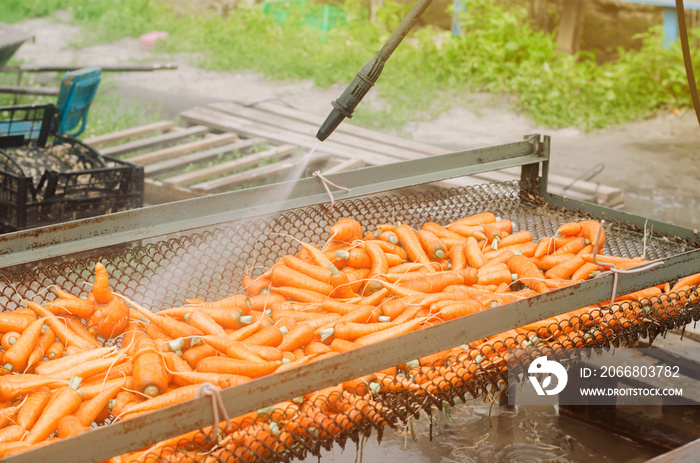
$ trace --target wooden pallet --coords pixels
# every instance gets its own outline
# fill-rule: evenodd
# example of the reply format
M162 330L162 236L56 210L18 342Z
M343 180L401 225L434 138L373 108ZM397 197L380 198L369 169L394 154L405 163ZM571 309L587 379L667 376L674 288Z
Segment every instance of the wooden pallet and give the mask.
M145 194L148 205L205 195L261 183L298 178L316 169L329 173L414 159L446 153L446 149L344 123L322 144L314 137L324 118L272 102L261 102L253 105L222 102L189 109L180 114L181 127L169 120L83 140L99 149L101 153L118 157L143 166L147 178ZM625 198L620 190L591 182L550 175L549 182L551 192L611 207L621 207ZM519 169L508 169L476 175L450 182L451 185L470 185L498 181L511 181L519 178ZM234 151L241 153L237 158L216 162L222 155Z

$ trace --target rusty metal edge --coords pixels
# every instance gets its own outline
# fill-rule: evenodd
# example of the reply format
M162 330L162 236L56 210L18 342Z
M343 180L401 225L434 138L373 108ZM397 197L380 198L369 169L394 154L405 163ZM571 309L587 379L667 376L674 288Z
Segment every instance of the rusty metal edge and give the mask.
M613 280L612 275L605 275L591 280L420 330L406 335L322 360L289 371L260 378L236 387L223 390L221 394L230 416L237 416L326 387L423 356L533 322L571 311L609 298ZM82 460L98 462L213 423L213 413L208 398L199 398L123 422L119 422L87 433L53 443L4 460L11 463L49 462L54 463L75 462L78 454ZM631 275L619 275L618 294L624 294L668 281L696 272L700 269L700 249L667 258L664 265Z

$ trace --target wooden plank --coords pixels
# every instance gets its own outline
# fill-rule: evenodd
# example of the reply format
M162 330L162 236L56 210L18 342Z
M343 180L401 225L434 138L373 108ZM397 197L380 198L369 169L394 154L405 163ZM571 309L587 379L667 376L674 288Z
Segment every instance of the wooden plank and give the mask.
M92 146L96 146L145 135L157 131L166 131L172 129L176 124L172 121L160 121L154 123L127 129L113 132L88 138L83 140L86 143Z
M248 139L202 151L195 152L187 155L147 165L143 168L146 176L155 176L163 173L181 168L190 164L206 162L213 160L219 155L237 150L242 152L256 145L265 143L264 139Z
M209 131L208 127L199 125L180 130L173 130L157 136L141 139L115 146L102 149L100 153L104 155L115 156L123 154L170 143L185 139L191 136L203 135Z
M210 193L218 192L236 187L251 182L272 176L294 171L296 169L304 168L294 159L290 159L252 169L239 173L216 179L191 187L194 191L198 191ZM315 154L308 162L307 166L326 160L328 156L324 154Z
M447 152L444 148L380 132L355 125L346 119L333 133L332 138L341 133L352 135L374 141L405 149L414 151L428 155L443 154ZM261 102L254 105L254 107L268 112L289 118L306 122L314 126L318 129L324 121L325 117L300 111L296 109L270 102ZM329 104L328 113L332 109Z
M278 128L283 128L304 134L314 138L319 126L309 123L292 119L256 109L239 105L231 102L223 102L221 103L211 103L208 107L231 115L254 121ZM359 148L393 157L397 160L407 160L421 158L426 155L411 149L394 147L390 144L341 132L333 133L333 142Z
M261 137L276 142L295 145L311 150L319 141L315 138L289 130L267 126L223 113L206 107L198 107L183 112L180 116L181 120L192 123L206 125L216 130L223 131L232 131L247 137ZM396 162L395 158L349 146L336 143L328 139L317 147L328 153L345 159L352 158L359 159L369 165L378 165Z
M167 179L164 183L180 186L203 180L213 176L231 172L255 165L265 160L275 157L285 157L290 155L295 151L299 149L297 146L289 145L283 145L260 152L248 155L242 158L226 162L213 166L201 169Z
M240 137L231 133L226 133L217 135L170 147L139 155L129 158L129 162L139 165L143 165L172 158L177 156L194 152L203 149L222 145L228 143L238 141Z

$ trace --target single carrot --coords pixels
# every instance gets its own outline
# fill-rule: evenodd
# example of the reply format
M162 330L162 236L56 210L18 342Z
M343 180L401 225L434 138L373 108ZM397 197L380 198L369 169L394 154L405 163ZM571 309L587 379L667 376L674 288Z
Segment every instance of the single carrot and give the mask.
M330 278L330 283L333 287L333 291L329 295L334 298L349 299L357 296L353 288L353 284L347 272L339 272L334 274Z
M10 425L0 429L0 444L5 443L18 441L23 437L25 433L25 429L18 425Z
M318 354L324 354L333 350L327 345L317 341L313 341L304 346L304 350L307 355Z
M46 326L44 332L40 335L31 352L27 360L27 365L30 369L45 356L49 349L56 339L55 335L51 329Z
M380 231L380 233L376 235L376 239L387 242L391 244L397 244L399 240L397 235L392 231L384 231L378 230Z
M590 278L592 273L598 270L598 265L594 263L588 262L584 262L584 264L580 267L571 275L570 279L573 281L579 281L586 280Z
M37 342L41 334L44 324L43 319L38 319L27 327L17 339L15 343L11 345L3 355L4 368L9 371L20 372L24 370L27 366L27 362L34 346Z
M540 239L537 244L533 257L540 258L555 251L554 238L547 236Z
M267 292L269 293L249 297L248 300L250 304L250 311L263 311L274 306L274 305L287 301L285 297L281 295Z
M286 333L284 334L282 342L277 347L283 351L291 351L297 348L306 346L308 344L314 339L315 334L315 330L310 324L300 323Z
M362 238L362 226L357 220L348 217L344 217L335 222L329 229L330 238L336 241L347 242L351 242Z
M43 305L55 315L75 315L84 319L89 319L92 315L95 309L95 301L74 297L69 299L61 299L49 302Z
M580 256L574 256L567 260L550 269L545 272L545 278L554 279L558 278L567 279L571 277L585 262Z
M88 426L94 421L95 421L102 411L124 386L125 380L120 383L119 381L108 384L105 384L105 386L100 393L88 400L84 400L79 407L74 413L74 415L83 426Z
M529 258L521 255L514 255L507 260L506 263L512 273L517 275L519 281L539 293L542 293L548 291L548 289L542 280L544 280L544 275Z
M438 260L447 257L447 248L444 242L435 234L431 231L423 228L416 231L416 234L423 249L430 259ZM460 240L461 243L464 240Z
M290 354L290 352L282 352L279 348L271 346L253 345L249 345L245 347L252 352L265 361L282 361L286 354ZM231 354L227 356L234 358Z
M20 405L14 405L10 402L3 402L0 406L0 429L4 428L17 415L20 409ZM50 397L50 390L49 395Z
M196 309L185 317L185 321L189 324L193 326L206 335L227 336L224 328L205 312Z
M271 282L268 277L261 276L254 279L248 275L245 275L242 279L241 285L243 290L247 292L249 295L253 296L261 294L262 291L270 286Z
M474 237L468 237L465 247L465 253L467 261L469 266L477 269L484 265L487 260L480 248L477 241Z
M133 363L130 358L112 366L105 371L87 377L83 380L81 388L98 383L102 384L103 382L119 378L127 377L131 377L133 373ZM173 352L163 352L164 359L167 354L170 354L176 356L181 360L183 359Z
M557 249L553 253L554 255L561 254L576 254L586 247L587 243L584 237L580 236L573 239Z
M340 353L347 352L361 347L363 346L352 341L349 341L338 338L334 338L330 344L330 348L334 351Z
M211 373L192 371L187 372L172 372L173 378L179 378L186 385L192 384L201 385L202 383L209 382L222 389L239 385L251 380L251 378L247 376L218 373Z
M467 262L464 245L458 244L450 247L448 251L448 257L451 263L451 270L455 271L463 269L467 267Z
M94 344L96 349L103 346L88 330L79 317L73 315L69 315L64 317L66 321L69 328L74 332L84 339Z
M477 275L477 284L482 286L493 285L498 285L502 283L511 284L513 281L512 271L508 268L501 268L500 266L495 268L491 267L484 270L480 269Z
M123 390L116 395L114 402L112 406L112 413L115 417L121 415L124 410L129 404L141 402L145 400L143 395L131 391Z
M413 331L425 322L425 318L421 317L406 322L375 333L369 334L356 339L355 342L361 345L367 345L389 339Z
M485 305L475 300L465 300L458 302L452 303L441 308L436 314L441 320L446 321L488 309Z
M504 247L510 246L518 244L528 243L532 242L533 238L531 233L526 230L520 230L520 231L510 234L506 236L501 239L498 245L499 248Z
M56 431L59 420L64 416L69 415L74 412L78 408L82 401L81 395L77 390L80 383L80 378L72 378L69 385L56 390L34 425L22 441L30 444L34 444L47 438Z
M333 291L333 287L328 282L324 283L295 270L290 268L285 265L276 265L273 269L271 276L271 280L274 287L293 287L313 291L324 295L328 295Z
M362 297L359 302L360 305L371 305L375 306L381 302L385 297L389 295L389 289L383 288L367 296Z
M435 222L425 222L421 229L429 231L438 237L442 239L450 239L458 242L465 243L466 237Z
M135 305L134 308L138 314L150 322L162 329L174 338L182 338L187 346L191 345L192 339L202 335L201 331L193 326L170 317L157 314L149 311Z
M459 219L451 223L448 227L458 224L461 225L471 226L475 226L482 225L488 223L496 222L497 218L494 213L487 211L483 212Z
M65 353L65 347L61 341L57 340L49 346L45 354L46 360L56 360L61 358ZM40 361L34 365L38 365L42 362Z
M581 224L577 222L568 222L563 224L557 229L556 234L562 236L575 236L581 233Z
M286 266L292 269L302 273L310 277L323 283L329 283L331 275L331 270L320 266L316 264L311 264L302 260L291 254L288 254L283 257L283 261Z
M344 321L339 321L334 326L333 331L334 329L333 335L337 338L353 341L363 336L390 328L397 325L394 323L388 322L366 323L359 323Z
M406 224L400 224L395 231L400 241L404 246L408 255L408 259L412 262L429 263L430 260L427 254L421 245L420 241L416 232L413 228Z
M195 347L192 347L183 352L182 358L194 369L199 361L203 358L214 356L218 356L218 351L213 347L207 344L203 344Z
M213 347L220 352L232 358L236 358L241 360L256 361L260 362L264 360L254 353L243 344L241 342L229 339L225 336L205 335L204 339L207 344Z
M251 362L234 359L226 357L207 357L200 360L197 364L195 370L199 372L205 372L229 374L233 374L257 378L274 372L283 363L280 361L256 362Z
M52 393L48 387L44 386L29 393L17 412L15 422L25 430L31 429L51 397Z
M19 313L15 312L0 312L0 332L4 333L12 331L15 332L21 332L38 317L33 317L29 314L23 313Z
M275 293L280 294L290 299L301 302L315 302L320 303L327 299L327 295L313 291L308 289L289 286L272 286L270 290Z
M86 362L102 358L116 351L117 349L115 345L111 347L102 347L70 356L63 357L43 364L35 368L35 373L44 376L59 374L64 371Z
M464 238L473 237L479 241L488 239L484 233L482 225L477 227L457 224L453 225L448 225L447 229L455 233Z
M295 239L310 256L313 261L314 262L321 267L329 269L332 272L337 269L330 259L316 246L312 244L306 243L302 241Z
M133 335L134 339L133 354L133 374L134 388L138 391L150 397L154 397L165 392L169 382L168 374L164 362L159 353L155 342L142 330L136 330Z
M681 278L671 287L671 291L674 292L683 287L689 287L696 286L700 284L700 272L695 274L690 275Z
M283 342L283 334L277 326L269 326L264 328L263 328L254 334L241 341L245 345L263 345L277 347Z
M531 260L536 266L539 270L546 271L562 263L567 261L571 258L575 256L575 254L547 254L540 258L535 258Z
M600 238L598 244L598 249L602 250L604 245L605 239L605 233L604 229L599 221L595 220L588 220L579 222L581 229L581 236L587 239L589 243L595 245L597 237L600 233Z
M473 269L465 269L458 271L450 271L439 273L426 274L425 277L402 282L399 284L405 288L422 293L434 293L442 291L446 287L451 285L462 284L465 280L465 276L477 271Z

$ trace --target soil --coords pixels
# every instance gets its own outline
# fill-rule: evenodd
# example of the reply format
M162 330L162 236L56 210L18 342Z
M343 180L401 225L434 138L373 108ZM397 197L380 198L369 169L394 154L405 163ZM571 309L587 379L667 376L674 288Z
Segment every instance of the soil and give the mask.
M551 173L576 178L600 163L605 167L592 181L622 189L625 193L625 211L691 228L700 228L700 127L692 110L660 114L653 118L587 133L575 127L555 130L538 126L527 115L514 112L502 99L484 95L464 95L455 100L453 108L436 119L411 123L390 132L443 147L448 151L519 141L525 134L538 133L552 136ZM172 118L185 109L217 101L232 101L247 103L270 99L278 99L295 108L325 117L331 108L330 102L339 96L344 87L338 84L327 88L317 88L311 81L291 82L272 81L254 72L213 72L193 66L193 56L172 56L142 50L138 39L123 39L112 43L79 47L72 45L80 39L81 31L60 15L56 18L40 18L22 22L16 26L35 35L35 42L22 45L14 57L26 64L55 65L75 64L96 65L173 62L179 66L175 71L116 73L104 77L114 91L126 97L159 104L162 118ZM55 74L34 76L37 82L56 80Z

